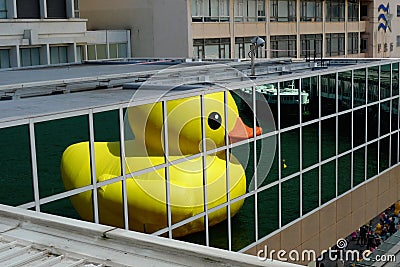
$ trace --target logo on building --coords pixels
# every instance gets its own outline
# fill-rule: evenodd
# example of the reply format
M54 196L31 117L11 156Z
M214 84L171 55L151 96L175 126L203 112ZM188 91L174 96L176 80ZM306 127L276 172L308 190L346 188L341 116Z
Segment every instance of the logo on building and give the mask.
M382 29L386 32L388 31L386 30L392 31L391 28L391 24L392 14L390 13L389 2L385 7L384 4L380 4L378 8L379 15L378 18L379 25L378 26L378 32L381 28Z

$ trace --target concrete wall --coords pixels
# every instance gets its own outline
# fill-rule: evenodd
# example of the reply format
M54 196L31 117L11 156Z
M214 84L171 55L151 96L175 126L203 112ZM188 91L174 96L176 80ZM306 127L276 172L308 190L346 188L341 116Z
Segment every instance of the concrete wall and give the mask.
M45 24L40 20L16 20L0 22L0 46L29 45L53 44L64 43L85 42L86 20L82 19L60 20L55 20L47 19Z
M400 199L400 166L385 173L363 185L351 192L344 195L335 201L308 216L250 249L246 253L255 255L267 245L270 252L273 249L277 251L281 249L286 251L295 250L300 252L304 250L312 250L319 252L336 244L336 241L349 235L355 230L383 211L388 207Z
M132 52L134 57L188 57L192 53L190 49L192 45L189 41L189 9L189 2L185 0L117 0L113 1L101 0L88 0L80 2L80 7L81 17L88 19L88 30L105 29L105 30L116 29L131 29L131 34Z
M376 0L373 9L373 21L372 25L375 37L375 41L376 45L381 44L381 49L380 53L377 46L375 47L374 54L377 57L400 57L400 47L396 47L396 38L400 33L400 17L397 17L397 5L400 5L400 2L397 0ZM380 23L384 21L378 19L379 14L383 14L389 19L392 15L391 22L391 27L385 31L384 29L378 29ZM389 12L379 11L378 12L378 8L382 3L385 7L389 4ZM384 45L387 43L388 51L384 51ZM390 45L394 46L393 47L393 51L390 51Z

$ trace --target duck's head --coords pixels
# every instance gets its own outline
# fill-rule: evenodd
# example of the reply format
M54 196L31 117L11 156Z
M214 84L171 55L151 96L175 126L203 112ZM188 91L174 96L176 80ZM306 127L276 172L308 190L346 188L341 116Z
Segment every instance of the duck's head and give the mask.
M128 111L128 118L130 126L135 136L135 141L143 141L149 154L162 153L163 149L163 130L167 128L168 136L169 155L180 155L195 154L202 151L202 127L201 104L200 96L196 96L177 100L168 101L166 106L168 117L164 120L162 110L163 108L161 103L151 104L130 108ZM232 96L228 92L227 107L227 116L225 116L224 99L224 92L208 94L204 96L204 121L207 150L225 145L225 120L227 117L227 130L230 142L235 142L253 137L253 129L245 125L239 115L238 109ZM261 135L261 128L257 127L256 133Z

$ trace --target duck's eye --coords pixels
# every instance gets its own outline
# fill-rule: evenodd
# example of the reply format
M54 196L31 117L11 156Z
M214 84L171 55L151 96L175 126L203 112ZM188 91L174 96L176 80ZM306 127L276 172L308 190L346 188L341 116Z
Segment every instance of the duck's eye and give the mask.
M222 123L222 118L220 114L216 112L212 112L209 116L208 119L208 124L211 129L216 130L220 128Z

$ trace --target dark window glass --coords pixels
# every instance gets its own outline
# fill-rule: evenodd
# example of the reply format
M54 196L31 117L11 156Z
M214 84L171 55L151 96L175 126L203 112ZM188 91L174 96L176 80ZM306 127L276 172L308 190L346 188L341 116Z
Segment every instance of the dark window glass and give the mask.
M21 19L40 18L40 5L39 0L17 0L17 17Z
M47 4L47 17L50 18L67 18L66 11L66 1L64 0L51 0L46 2Z

